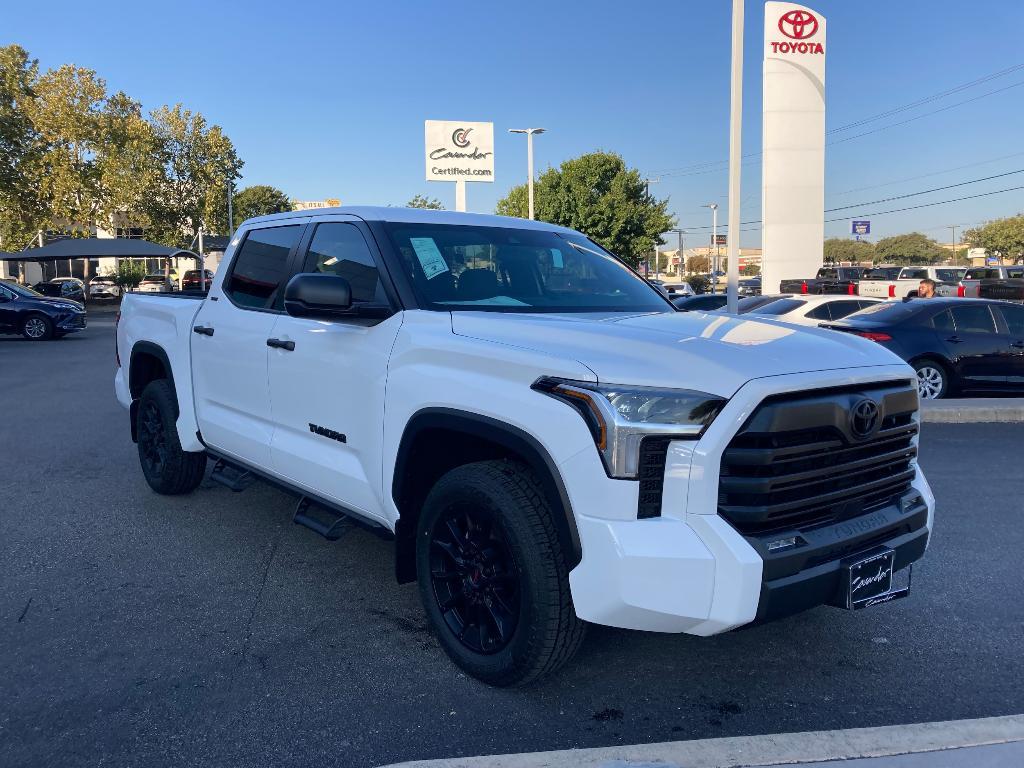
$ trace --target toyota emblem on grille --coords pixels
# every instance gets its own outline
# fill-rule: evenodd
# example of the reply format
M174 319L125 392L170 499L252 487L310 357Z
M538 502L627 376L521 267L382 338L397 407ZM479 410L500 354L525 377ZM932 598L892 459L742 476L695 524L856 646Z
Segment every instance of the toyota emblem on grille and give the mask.
M879 425L879 409L877 403L869 399L862 399L853 406L850 413L850 426L852 434L857 438L864 439L872 435Z

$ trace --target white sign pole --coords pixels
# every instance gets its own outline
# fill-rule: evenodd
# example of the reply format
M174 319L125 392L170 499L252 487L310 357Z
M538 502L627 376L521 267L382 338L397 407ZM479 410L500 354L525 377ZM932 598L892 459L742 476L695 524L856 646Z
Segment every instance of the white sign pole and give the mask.
M728 202L728 237L727 252L728 264L727 287L727 311L731 314L738 314L739 250L741 166L742 108L744 0L733 0L730 126Z
M816 11L794 3L773 1L765 3L763 84L762 205L762 289L766 294L778 292L780 280L812 276L823 263L824 211L825 105L826 19Z
M466 212L466 184L465 180L459 179L455 181L455 210L458 212Z

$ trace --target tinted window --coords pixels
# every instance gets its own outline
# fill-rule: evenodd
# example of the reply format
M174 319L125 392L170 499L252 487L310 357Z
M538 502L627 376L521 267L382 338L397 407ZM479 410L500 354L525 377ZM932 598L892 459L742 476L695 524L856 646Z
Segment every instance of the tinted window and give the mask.
M1024 336L1024 307L1018 306L1001 306L999 309L1002 313L1011 335L1019 338Z
M380 283L378 271L372 255L362 235L356 226L346 223L326 223L317 227L303 265L303 272L336 274L343 277L350 283L353 302L370 302L387 304L387 298Z
M924 279L928 277L927 269L904 269L900 275L900 279Z
M948 310L944 310L936 315L932 319L932 323L935 329L942 331L947 331L951 332L955 331L955 327L952 316Z
M831 311L832 319L836 320L841 319L861 309L861 302L854 300L833 301L828 305Z
M818 306L806 313L806 317L813 319L824 320L831 320L830 306L827 302Z
M797 299L781 299L751 311L751 314L764 315L782 315L803 306L807 302Z
M1007 277L1019 279L1024 277L1024 268L1019 268L1015 269L1007 269Z
M251 230L242 245L226 284L225 291L235 303L245 307L258 308L272 308L286 274L288 254L300 237L303 227L299 225Z
M965 271L961 269L936 269L936 275L937 279L944 282L958 282L962 277Z
M969 305L950 308L957 332L968 332L995 333L994 321L987 305Z
M581 312L612 311L667 312L672 310L663 295L612 255L581 235L540 229L429 224L393 223L384 225L423 306L436 310L482 310L512 312Z
M984 278L986 270L982 269L975 268L973 269L968 269L965 275L965 279L980 279Z

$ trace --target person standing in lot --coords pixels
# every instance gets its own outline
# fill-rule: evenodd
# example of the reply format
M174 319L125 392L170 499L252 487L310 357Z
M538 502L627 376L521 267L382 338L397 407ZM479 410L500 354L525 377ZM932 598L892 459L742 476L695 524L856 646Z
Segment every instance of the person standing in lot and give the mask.
M929 278L921 279L917 294L918 298L934 298L935 296L936 282Z

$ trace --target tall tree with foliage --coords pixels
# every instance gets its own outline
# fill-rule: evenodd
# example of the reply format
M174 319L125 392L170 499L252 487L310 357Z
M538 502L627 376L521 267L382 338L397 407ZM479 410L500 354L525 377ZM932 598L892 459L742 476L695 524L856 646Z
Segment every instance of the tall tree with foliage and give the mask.
M981 226L967 230L964 235L964 240L973 247L985 249L986 253L990 255L996 255L1004 259L1015 262L1024 259L1024 213L1018 215L988 222Z
M412 208L436 210L444 210L444 207L438 199L416 194L412 199L405 204L405 207Z
M628 169L622 157L613 153L595 152L564 162L559 168L546 170L535 183L535 213L537 219L579 230L613 253L635 265L662 240L660 234L674 227L675 221L667 212L667 200L658 200L647 192L643 179L637 169ZM498 202L496 212L502 215L527 217L527 185L513 187L505 198Z
M254 185L238 191L233 197L233 210L234 224L236 228L244 221L250 218L284 212L292 210L291 200L281 189L268 185Z
M48 212L42 191L43 165L44 152L41 140L28 114L28 107L35 97L35 86L38 80L38 62L30 58L27 52L17 44L0 47L0 250L20 250L44 224Z
M844 238L829 238L824 241L823 248L824 263L837 263L845 261L852 262L872 262L875 257L875 248L871 243L864 241L857 241Z
M898 265L920 265L944 263L951 255L934 240L920 233L911 233L880 239L875 246L876 261Z
M162 107L151 114L151 122L157 142L160 174L150 199L148 209L152 239L173 246L183 246L192 242L201 225L209 232L227 232L227 184L236 180L243 164L236 154L233 144L218 125L208 125L204 116L178 105L171 107Z

